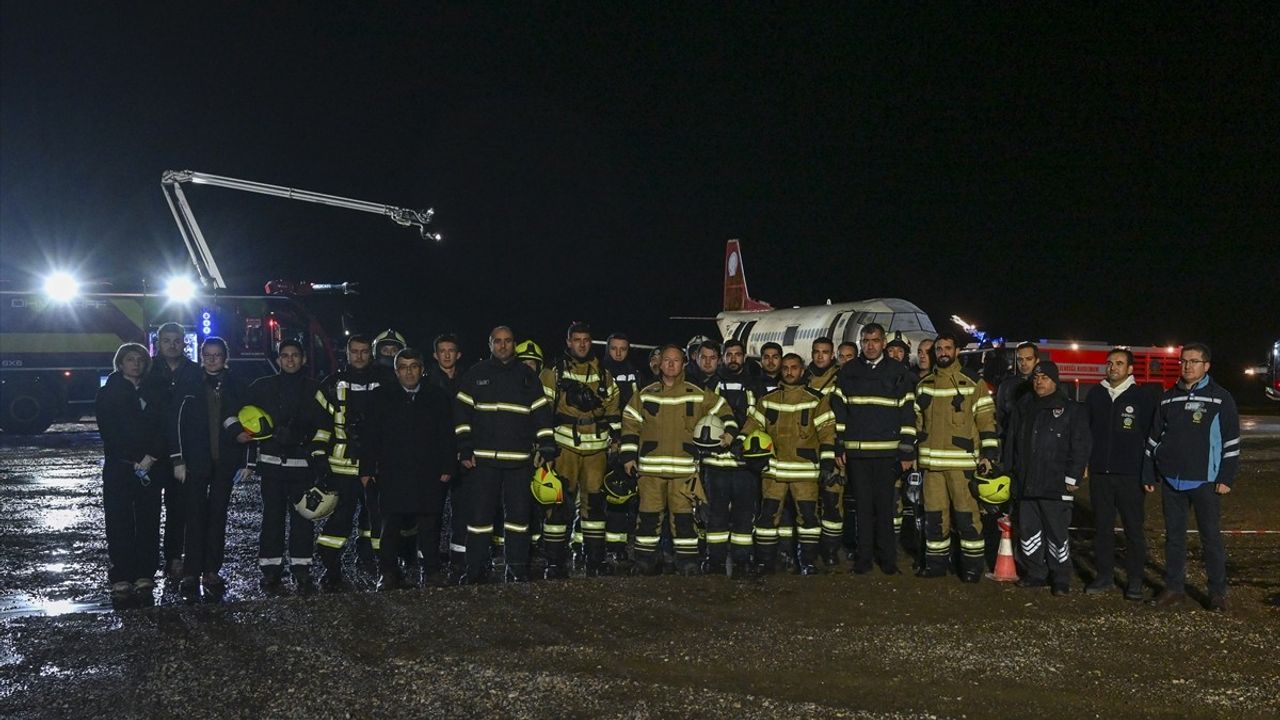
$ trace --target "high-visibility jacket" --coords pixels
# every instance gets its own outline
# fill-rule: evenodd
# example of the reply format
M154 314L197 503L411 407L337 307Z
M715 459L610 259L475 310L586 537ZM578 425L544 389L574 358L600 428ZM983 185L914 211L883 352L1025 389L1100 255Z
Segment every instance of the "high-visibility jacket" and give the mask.
M741 431L744 437L760 428L772 436L774 453L764 471L764 476L781 482L814 481L820 480L822 472L833 468L835 457L835 416L831 409L830 398L805 385L783 385L779 389L764 396L749 412L747 421Z
M505 468L516 468L529 463L536 446L545 459L556 454L552 428L551 403L544 394L537 375L520 361L514 360L504 363L493 357L478 363L466 372L459 384L454 406L455 432L460 460L474 459L477 464Z
M582 361L566 354L554 367L543 369L539 376L543 387L543 392L554 404L554 437L559 446L581 454L590 455L607 450L611 439L621 433L621 418L619 410L619 389L610 373L602 368L598 359L592 357ZM595 397L600 407L589 410L570 404L567 388L570 383L578 384Z
M824 395L828 395L834 391L837 385L837 376L839 369L839 365L833 362L827 369L821 370L811 363L806 370L806 385Z
M684 379L682 375L669 387L660 380L645 387L634 396L623 412L623 429L620 458L624 462L636 461L640 475L669 478L689 477L697 473L697 461L692 443L693 431L697 422L710 413L727 423L733 421L732 411L724 399Z
M901 460L913 459L916 433L914 407L916 377L906 366L882 355L877 363L871 363L861 356L843 366L838 375L837 387L832 397L832 409L836 416L838 441L847 455L853 458L897 457Z
M328 445L328 460L330 471L337 475L358 476L361 453L361 432L371 408L374 391L383 385L396 383L394 375L383 366L372 365L361 369L349 367L332 374L322 382L320 390L315 393L316 401L332 421L332 425L318 427L313 439L312 457L318 456L314 448Z
M732 373L722 366L711 378L707 387L728 404L733 414L733 422L726 422L726 431L735 435L745 422L749 411L760 396L757 379L744 369L736 373ZM703 459L703 464L710 467L729 468L738 468L745 467L745 461L726 451L711 454Z
M954 363L946 368L936 367L918 383L915 394L915 405L918 463L923 470L974 470L980 456L995 462L999 457L999 442L996 430L994 401L986 385L977 374Z

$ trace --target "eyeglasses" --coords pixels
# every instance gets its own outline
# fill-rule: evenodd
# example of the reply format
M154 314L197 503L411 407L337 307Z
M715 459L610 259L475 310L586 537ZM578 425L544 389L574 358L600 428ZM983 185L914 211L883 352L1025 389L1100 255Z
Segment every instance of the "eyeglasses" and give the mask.
M1179 359L1179 364L1184 366L1189 365L1206 363L1210 361L1199 359L1184 359Z

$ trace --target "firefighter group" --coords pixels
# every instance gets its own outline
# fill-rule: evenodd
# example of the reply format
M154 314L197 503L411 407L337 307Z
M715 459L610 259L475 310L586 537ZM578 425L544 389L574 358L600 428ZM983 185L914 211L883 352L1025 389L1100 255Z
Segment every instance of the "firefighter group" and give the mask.
M1195 342L1181 348L1181 381L1167 392L1134 383L1132 354L1118 347L1108 357L1106 379L1079 403L1067 398L1057 366L1029 342L1016 347L1014 374L993 385L961 362L959 338L945 332L912 350L875 322L861 328L858 344L816 338L807 359L769 342L754 359L740 340L659 347L638 364L625 334L610 334L598 358L586 323L569 325L563 354L547 359L539 345L500 325L487 338L489 356L465 369L459 339L446 333L420 351L395 332L348 338L345 368L319 382L307 376L307 347L290 338L278 343L277 373L247 384L227 366L227 343L211 336L200 345L198 364L184 356L184 327L172 322L159 328L155 359L140 344L123 345L96 404L104 449L104 493L112 594L119 599L153 592L157 568L190 600L221 597L228 508L234 483L259 476L262 509L258 554L262 588L269 594L351 591L351 572L376 573L378 589L610 575L823 573L898 574L901 547L918 577L980 582L993 559L996 516L1012 516L1021 586L1068 594L1074 573L1069 530L1074 496L1087 476L1096 522L1094 573L1087 594L1121 589L1128 600L1144 600L1144 496L1159 489L1167 532L1165 577L1152 605L1183 603L1188 511L1196 513L1208 577L1209 609L1226 611L1226 561L1218 525L1220 497L1232 488L1239 460L1239 422L1231 396L1209 378L1210 348ZM1113 523L1119 511L1127 546L1122 579L1115 574Z

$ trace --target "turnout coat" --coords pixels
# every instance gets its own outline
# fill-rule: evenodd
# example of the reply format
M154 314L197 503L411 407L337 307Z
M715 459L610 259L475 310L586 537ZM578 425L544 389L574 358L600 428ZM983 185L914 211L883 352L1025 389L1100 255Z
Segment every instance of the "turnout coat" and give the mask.
M453 472L456 459L453 422L449 399L443 390L423 379L416 392L408 392L398 384L380 387L373 395L370 415L367 419L360 468L360 476L374 476L378 485L382 513L427 514L441 512L446 486L439 477Z

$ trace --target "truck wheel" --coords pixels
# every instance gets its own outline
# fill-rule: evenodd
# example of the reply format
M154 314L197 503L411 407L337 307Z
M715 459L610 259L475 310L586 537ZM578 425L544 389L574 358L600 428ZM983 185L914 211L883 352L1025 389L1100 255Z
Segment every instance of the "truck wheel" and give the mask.
M39 434L44 432L54 421L56 400L51 393L36 384L18 384L6 383L0 393L0 425L6 432L18 434Z

